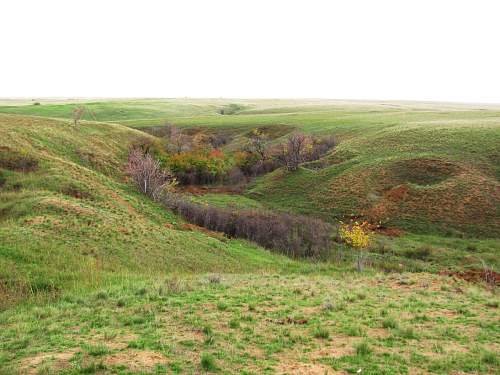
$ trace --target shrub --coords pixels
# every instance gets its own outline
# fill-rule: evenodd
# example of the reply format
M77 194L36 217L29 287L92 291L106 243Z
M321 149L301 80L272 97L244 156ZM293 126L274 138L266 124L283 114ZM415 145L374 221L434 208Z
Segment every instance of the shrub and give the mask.
M418 248L414 249L410 249L406 251L405 255L409 258L414 259L424 260L428 258L432 255L433 249L432 247L425 245L427 246L422 246Z
M169 158L167 163L170 169L181 184L209 184L217 182L222 182L224 178L227 174L231 167L230 163L223 152L219 150L194 150L196 151L183 152L176 154Z
M234 167L229 170L229 171L225 177L226 182L227 182L232 185L237 185L241 183L246 182L246 178L243 172L238 167Z
M276 159L272 158L266 159L262 159L257 153L253 153L246 151L235 153L235 165L241 170L244 175L249 176L256 177L273 171L281 166L280 162Z
M218 133L212 134L208 136L208 140L211 146L215 149L217 149L227 144L231 141L231 137L227 134L220 132Z
M359 249L363 249L367 247L370 243L370 235L366 229L366 223L360 223L356 222L349 225L345 224L341 224L339 231L340 236L343 241L349 245L355 248Z
M208 277L208 282L211 284L220 284L222 279L220 275L218 274L210 274Z
M249 210L237 211L225 208L201 205L187 201L174 194L167 194L163 199L164 205L176 212L190 222L214 231L222 232L231 237L244 238L254 242L266 248L278 251L292 257L305 257L320 258L328 254L331 247L331 239L333 231L333 226L318 219L297 215L259 210Z
M139 190L153 199L158 200L164 192L164 191L169 190L175 186L176 182L172 175L169 172L162 169L158 160L154 159L149 153L144 153L140 148L133 148L129 155L128 162L126 169L127 172L133 180Z
M286 143L281 145L278 156L278 161L279 159L288 171L293 171L297 170L300 163L306 161L306 150L310 143L310 139L302 133L294 133L289 136Z
M326 136L328 137L319 138L315 137L311 137L311 144L304 155L304 161L314 161L319 159L326 154L337 145L336 137L332 136Z

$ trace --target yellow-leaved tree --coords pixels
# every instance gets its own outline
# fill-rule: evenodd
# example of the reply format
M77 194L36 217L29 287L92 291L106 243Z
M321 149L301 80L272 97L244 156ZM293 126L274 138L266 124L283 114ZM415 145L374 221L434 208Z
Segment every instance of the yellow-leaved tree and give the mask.
M357 268L360 272L363 270L365 261L365 249L369 246L371 239L371 234L367 222L360 223L356 222L348 224L344 224L341 221L339 231L340 237L342 241L349 245L358 250L357 264Z

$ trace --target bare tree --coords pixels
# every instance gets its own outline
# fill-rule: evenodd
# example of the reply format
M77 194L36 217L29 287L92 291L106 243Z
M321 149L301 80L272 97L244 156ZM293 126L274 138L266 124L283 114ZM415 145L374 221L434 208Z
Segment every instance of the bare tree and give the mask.
M129 155L128 162L126 169L127 173L131 176L139 190L153 199L158 200L166 190L173 188L176 183L175 179L169 172L162 169L158 160L154 159L149 153L144 153L140 148L133 148Z
M290 171L294 171L298 169L299 164L304 161L305 150L306 151L309 144L309 138L302 133L294 133L289 136L286 143L281 145L280 151L278 157L279 160L285 165L286 169Z
M170 129L170 141L168 147L170 151L178 154L190 148L190 137L184 134L181 129L173 126Z

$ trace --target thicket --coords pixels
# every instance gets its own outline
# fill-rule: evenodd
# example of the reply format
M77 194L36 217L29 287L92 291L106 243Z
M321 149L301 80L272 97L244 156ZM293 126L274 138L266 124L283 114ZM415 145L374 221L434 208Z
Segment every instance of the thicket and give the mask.
M228 156L219 149L230 142L231 138L227 133L219 132L206 133L202 131L184 130L168 124L160 130L155 129L155 133L162 134L165 140L164 155L162 159L182 185L223 183L238 184L246 182L250 178L269 173L283 166L292 171L296 170L301 163L319 159L336 145L336 140L333 136L324 137L308 136L298 132L290 134L284 143L276 144L261 130L255 129L247 135L247 140L241 149Z
M229 237L242 238L252 241L266 248L277 251L291 257L325 258L330 254L334 230L334 226L314 218L286 213L257 210L246 210L238 211L230 209L197 204L186 200L174 193L162 197L161 202L168 208L177 213L189 222L214 231L222 232Z

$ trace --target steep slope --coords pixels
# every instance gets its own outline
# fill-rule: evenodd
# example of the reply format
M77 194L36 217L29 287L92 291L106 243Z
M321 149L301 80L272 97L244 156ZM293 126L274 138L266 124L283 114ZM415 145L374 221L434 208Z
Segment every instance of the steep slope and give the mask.
M0 115L0 296L22 296L36 291L57 292L63 287L97 284L107 277L134 274L158 275L168 271L247 271L258 268L272 268L284 265L289 262L243 241L231 241L210 237L200 232L182 231L182 225L177 218L136 192L127 182L122 170L130 143L148 135L119 125L86 122L75 128L70 122L17 115Z

